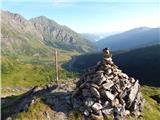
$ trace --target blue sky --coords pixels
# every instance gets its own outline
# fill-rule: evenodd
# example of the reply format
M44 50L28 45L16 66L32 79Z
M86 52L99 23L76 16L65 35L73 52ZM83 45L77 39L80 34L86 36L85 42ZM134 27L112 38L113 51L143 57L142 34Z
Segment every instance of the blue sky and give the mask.
M134 28L143 26L152 27L159 27L160 25L160 3L158 3L158 0L1 0L1 8L12 12L21 14L23 16L28 19L38 16L45 16L54 20L60 24L65 25L69 27L77 32L82 33L106 32L119 31L123 31Z

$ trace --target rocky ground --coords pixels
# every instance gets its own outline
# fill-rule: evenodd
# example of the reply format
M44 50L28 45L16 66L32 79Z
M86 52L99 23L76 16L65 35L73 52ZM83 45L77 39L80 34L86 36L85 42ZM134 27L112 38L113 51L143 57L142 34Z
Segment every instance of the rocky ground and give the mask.
M70 104L70 97L75 86L73 83L69 83L69 82L66 84L59 84L61 85L52 84L52 83L46 86L41 87L37 87L39 86L33 88L27 92L23 94L18 96L14 96L6 97L1 99L2 107L2 118L3 120L7 119L16 118L16 117L19 113L27 111L30 106L35 103L36 103L36 99L40 98L46 105L51 107L51 109L54 109L54 117L61 115L61 117L67 119L67 115L73 110L71 105ZM57 111L57 114L55 114L56 113ZM10 109L11 108L13 109ZM53 116L52 117L53 119Z
M2 105L2 120L13 120L11 119L18 120L68 120L80 120L84 118L83 113L76 109L73 109L72 105L70 103L70 96L75 88L76 84L75 85L73 82L69 82L65 84L61 84L58 88L58 86L54 84L47 85L49 86L40 87L36 87L21 95L15 96L10 96L1 99ZM160 109L160 105L153 99L150 96L158 95L160 90L159 88L154 88L145 86L141 89L146 101L144 111L144 120L158 120L159 116ZM108 118L103 119L108 120ZM109 119L109 120L113 120L111 119L113 118Z

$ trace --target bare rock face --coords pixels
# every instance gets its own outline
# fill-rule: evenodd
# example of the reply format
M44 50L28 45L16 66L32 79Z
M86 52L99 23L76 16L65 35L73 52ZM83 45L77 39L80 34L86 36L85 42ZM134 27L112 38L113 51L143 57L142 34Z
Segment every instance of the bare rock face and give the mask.
M113 62L111 56L112 58L112 56L107 48L106 47L103 51L103 55L104 57L102 61L98 63L96 67L89 70L88 73L84 74L77 83L76 88L72 95L73 101L72 100L73 108L75 105L77 109L78 108L83 112L86 117L86 119L99 119L103 120L104 115L105 116L114 116L114 119L119 120L125 119L127 115L135 115L135 117L143 116L142 115L144 104L144 99L140 91L140 86L138 82L138 81L124 73L120 70L118 68Z

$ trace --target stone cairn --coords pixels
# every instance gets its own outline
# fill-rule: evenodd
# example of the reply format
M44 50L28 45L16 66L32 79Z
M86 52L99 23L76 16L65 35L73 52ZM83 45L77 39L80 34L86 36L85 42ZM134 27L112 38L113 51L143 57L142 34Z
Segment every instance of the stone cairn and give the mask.
M76 88L72 95L72 100L74 109L79 109L84 115L86 119L103 120L106 115L106 117L113 116L115 120L123 120L127 119L127 117L133 116L137 119L138 117L142 117L142 114L145 100L144 100L140 91L140 86L138 82L138 81L131 77L129 77L124 73L114 64L112 60L112 56L107 48L106 47L103 51L103 60L97 64L97 66L88 70L88 72L82 76L78 82L76 84Z

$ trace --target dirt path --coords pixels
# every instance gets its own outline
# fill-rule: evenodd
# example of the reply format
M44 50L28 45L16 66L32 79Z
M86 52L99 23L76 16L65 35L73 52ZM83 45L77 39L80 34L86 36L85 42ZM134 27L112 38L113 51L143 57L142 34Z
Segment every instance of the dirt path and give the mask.
M29 87L15 86L2 86L1 89L1 93L0 97L3 98L8 96L17 95L21 94L31 89L33 87Z

